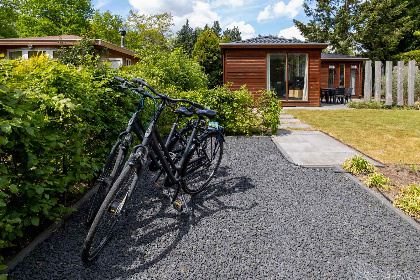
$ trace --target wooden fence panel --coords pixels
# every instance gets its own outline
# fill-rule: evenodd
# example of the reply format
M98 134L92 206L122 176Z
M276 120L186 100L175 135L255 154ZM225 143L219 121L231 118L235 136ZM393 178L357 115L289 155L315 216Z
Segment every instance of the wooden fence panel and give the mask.
M404 62L402 61L398 61L397 72L397 106L403 106L404 102L403 101L403 86L404 68Z
M375 92L375 100L376 102L380 102L381 98L381 72L382 62L380 61L375 61L375 82L374 86L375 88L374 94Z
M385 103L386 105L389 109L392 105L392 65L392 61L386 61L386 83L385 96L386 94Z
M409 61L408 64L408 100L407 102L408 106L414 106L414 87L415 81L414 83L415 75L415 61Z
M370 101L372 93L372 60L371 62L370 60L366 62L365 67L365 75L364 92L364 100L366 101Z

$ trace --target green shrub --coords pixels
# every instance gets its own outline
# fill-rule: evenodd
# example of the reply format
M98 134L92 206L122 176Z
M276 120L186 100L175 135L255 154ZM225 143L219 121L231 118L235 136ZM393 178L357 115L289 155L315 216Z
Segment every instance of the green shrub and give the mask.
M279 116L280 112L282 108L280 105L280 101L278 100L276 95L274 91L260 90L261 97L257 99L257 107L259 112L260 112L262 124L265 127L270 128L272 133L276 134L280 123Z
M420 217L420 188L419 184L415 183L412 184L401 189L401 191L397 198L393 203L396 206L402 209L408 213L412 215L417 215L415 216Z
M370 173L375 171L375 166L366 159L360 155L356 155L354 156L349 158L345 160L346 161L342 164L342 168L347 171L351 172L355 174L366 173Z
M388 177L384 177L381 173L377 172L375 172L370 174L369 174L367 179L364 182L366 186L372 188L372 187L383 188L387 188L389 182L389 178Z
M243 86L239 91L231 91L226 84L209 90L205 89L180 93L179 93L178 97L188 99L199 103L217 112L216 121L225 128L228 133L238 134L250 134L252 131L257 130L259 120L252 108L254 104L254 99L252 94Z
M22 237L24 230L32 226L38 226L43 219L55 221L72 210L64 205L65 195L82 192L101 167L113 141L126 122L128 113L135 110L135 96L124 96L105 87L113 75L112 71L105 69L88 70L68 65L41 56L21 61L3 60L0 66L0 174L0 227L1 237L0 246L9 246L18 237Z

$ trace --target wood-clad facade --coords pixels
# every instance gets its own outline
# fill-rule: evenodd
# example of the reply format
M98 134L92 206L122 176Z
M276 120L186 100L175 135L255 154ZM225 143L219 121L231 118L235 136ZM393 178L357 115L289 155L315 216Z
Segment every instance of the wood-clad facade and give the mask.
M228 84L231 89L237 90L245 84L249 91L253 93L256 98L260 96L259 90L276 90L283 106L320 106L320 95L321 53L322 49L326 48L327 44L301 42L301 41L272 37L262 37L226 44L220 44L223 62L223 80L224 84ZM276 60L281 62L276 68L280 74L275 74L272 69L276 67L272 65ZM276 75L278 81L273 83L273 76Z
M321 88L336 88L342 86L346 88L353 88L352 97L359 98L363 96L362 84L363 78L363 63L369 59L365 58L354 57L336 54L329 54L323 53L321 60Z

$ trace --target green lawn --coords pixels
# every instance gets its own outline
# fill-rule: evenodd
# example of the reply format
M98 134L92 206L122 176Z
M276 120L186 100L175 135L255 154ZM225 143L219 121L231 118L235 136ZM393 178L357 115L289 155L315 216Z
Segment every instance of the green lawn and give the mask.
M320 130L338 139L352 147L375 159L387 164L403 163L404 164L420 164L420 111L408 110L388 110L356 109L354 110L289 110L288 113L311 125L315 129Z

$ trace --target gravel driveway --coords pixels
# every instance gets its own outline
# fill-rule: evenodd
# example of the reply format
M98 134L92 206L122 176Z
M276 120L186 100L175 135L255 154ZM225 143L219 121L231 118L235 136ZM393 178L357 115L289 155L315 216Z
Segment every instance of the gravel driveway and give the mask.
M194 199L195 225L191 225L169 205L168 199L150 184L150 173L143 188L137 188L128 210L124 225L119 226L115 235L97 261L85 267L80 260L80 250L87 231L80 226L81 214L75 214L65 225L39 246L9 274L10 279L242 279L321 279L325 278L346 279L420 279L420 233L343 175L327 169L308 169L295 166L287 162L268 137L228 137L221 167L222 176L215 180L212 188Z

